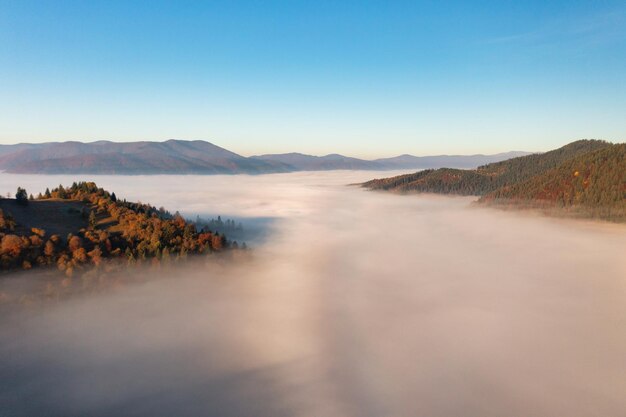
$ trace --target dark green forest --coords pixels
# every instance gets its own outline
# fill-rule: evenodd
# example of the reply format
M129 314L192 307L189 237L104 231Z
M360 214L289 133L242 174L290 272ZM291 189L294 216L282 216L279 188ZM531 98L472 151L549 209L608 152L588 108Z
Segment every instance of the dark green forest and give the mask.
M482 166L474 170L464 170L444 168L424 171L388 178L372 180L362 184L365 188L405 193L415 192L481 196L478 202L500 206L557 209L581 216L622 222L626 220L626 144L615 144L598 140L580 140L546 153L529 155Z

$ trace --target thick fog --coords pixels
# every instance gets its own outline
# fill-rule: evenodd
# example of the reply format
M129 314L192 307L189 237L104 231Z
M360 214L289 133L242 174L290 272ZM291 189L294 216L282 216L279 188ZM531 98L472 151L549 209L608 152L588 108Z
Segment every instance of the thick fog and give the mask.
M81 179L91 180L129 200L139 200L186 214L220 215L267 226L266 238L256 243L251 259L232 262L192 262L145 283L5 313L0 320L0 414L4 416L416 416L626 416L626 226L545 218L536 215L473 207L472 198L429 196L401 196L367 191L346 185L384 174L358 171L243 176L64 177L0 175L0 191L4 194L20 185L33 193Z

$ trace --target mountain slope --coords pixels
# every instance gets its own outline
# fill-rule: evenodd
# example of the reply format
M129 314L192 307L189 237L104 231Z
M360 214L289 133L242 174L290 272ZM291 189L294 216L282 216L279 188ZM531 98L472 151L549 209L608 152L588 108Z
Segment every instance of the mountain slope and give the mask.
M71 173L126 174L214 174L283 172L291 169L283 164L249 159L205 141L191 141L169 140L165 142L139 142L119 143L104 141L89 143L74 142L48 143L32 146L15 145L14 152L0 152L0 169L14 173L31 173L48 174Z
M418 192L449 193L463 195L482 195L504 186L510 185L556 167L564 161L587 152L611 146L608 142L596 140L581 140L566 145L561 148L541 154L533 154L481 166L474 170L466 170L446 168L435 170L427 170L400 176L369 181L362 185L368 188L372 189L391 190L401 192Z
M614 220L626 220L626 144L617 144L612 146L589 152L570 159L561 164L556 168L546 171L527 180L516 183L510 186L500 188L483 196L479 201L484 203L516 205L524 205L529 203L567 208L574 208L582 214Z
M581 140L543 154L535 154L483 166L473 170L448 169L428 170L406 175L369 181L361 185L369 189L402 192L424 192L465 195L481 195L480 202L490 204L566 209L575 214L618 221L626 221L626 144L612 144L608 142L595 140Z

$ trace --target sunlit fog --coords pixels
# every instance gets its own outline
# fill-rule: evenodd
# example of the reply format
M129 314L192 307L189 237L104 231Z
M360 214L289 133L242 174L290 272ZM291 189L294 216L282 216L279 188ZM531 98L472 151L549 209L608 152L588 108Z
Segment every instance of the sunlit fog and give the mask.
M0 415L103 416L452 416L617 416L626 414L626 227L607 223L546 218L527 211L504 211L474 206L474 198L380 193L349 185L395 172L330 171L250 176L45 176L0 174L0 191L3 195L21 186L31 193L88 179L126 199L165 207L192 219L198 216L233 218L255 232L248 241L251 255L240 262L220 262L217 256L194 259L159 272L134 270L126 273L149 273L150 279L58 301L3 310L0 320ZM29 277L23 274L0 279L0 292Z

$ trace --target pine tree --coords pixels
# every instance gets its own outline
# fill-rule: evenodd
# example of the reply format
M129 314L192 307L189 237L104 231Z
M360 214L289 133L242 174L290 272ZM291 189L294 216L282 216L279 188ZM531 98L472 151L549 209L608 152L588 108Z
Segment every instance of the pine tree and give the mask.
M28 195L25 189L18 187L16 193L15 197L19 205L27 205L28 203Z
M65 199L66 197L66 192L63 186L61 185L59 185L57 193L59 199Z

